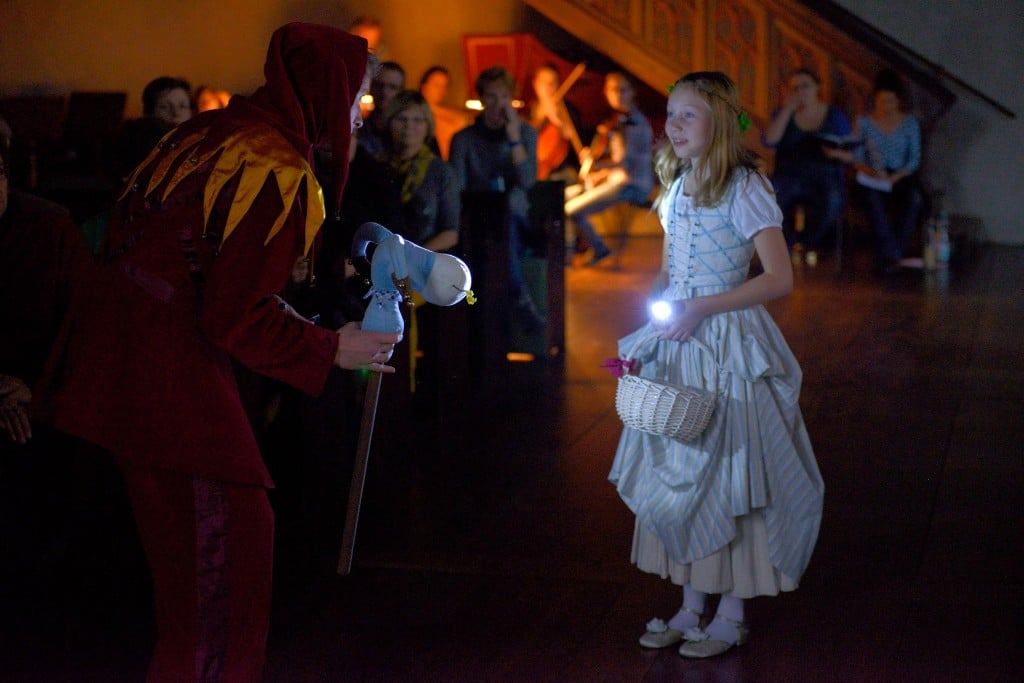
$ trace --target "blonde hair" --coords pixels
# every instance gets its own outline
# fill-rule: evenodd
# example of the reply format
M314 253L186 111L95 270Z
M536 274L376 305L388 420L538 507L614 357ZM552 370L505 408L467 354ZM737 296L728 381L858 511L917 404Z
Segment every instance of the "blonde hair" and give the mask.
M673 85L673 89L683 87L689 88L706 102L712 114L712 136L707 149L697 162L705 178L693 196L693 205L710 207L719 203L726 194L734 170L738 168L759 169L758 157L745 146L739 123L739 116L742 111L736 86L730 78L721 72L693 72L682 77ZM655 155L655 169L662 184L667 187L684 172L690 171L693 164L692 160L677 157L669 140L664 138Z

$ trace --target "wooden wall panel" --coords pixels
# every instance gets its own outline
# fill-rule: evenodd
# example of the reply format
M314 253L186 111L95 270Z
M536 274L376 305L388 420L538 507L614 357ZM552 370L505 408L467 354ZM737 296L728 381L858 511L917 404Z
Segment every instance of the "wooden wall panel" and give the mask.
M749 0L720 0L714 2L709 15L709 56L708 65L710 69L723 71L736 81L742 104L754 114L765 115L769 106L767 94L768 75L767 70L768 42L767 15L762 6Z
M525 0L531 6L617 60L651 86L662 92L664 84L689 71L713 69L725 72L737 82L743 104L757 123L764 125L778 105L788 76L797 68L811 68L822 80L822 98L839 106L853 118L866 109L874 75L885 66L883 59L818 15L805 4L794 0Z
M645 5L645 21L648 31L646 38L651 47L667 57L671 57L677 65L679 76L698 69L697 64L703 65L705 48L703 15L698 10L697 3L693 0L653 0Z

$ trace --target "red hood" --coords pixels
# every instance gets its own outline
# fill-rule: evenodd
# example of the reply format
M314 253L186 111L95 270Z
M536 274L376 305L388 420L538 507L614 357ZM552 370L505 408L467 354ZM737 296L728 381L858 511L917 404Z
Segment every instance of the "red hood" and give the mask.
M248 102L277 115L275 125L313 165L312 147L330 147L336 168L337 186L325 189L330 193L325 198L328 212L337 212L348 171L348 155L352 139L349 113L364 79L368 53L366 40L333 27L301 23L290 23L276 30L271 39L264 69L266 81L250 98L232 98L229 109L239 100L236 108L244 108Z

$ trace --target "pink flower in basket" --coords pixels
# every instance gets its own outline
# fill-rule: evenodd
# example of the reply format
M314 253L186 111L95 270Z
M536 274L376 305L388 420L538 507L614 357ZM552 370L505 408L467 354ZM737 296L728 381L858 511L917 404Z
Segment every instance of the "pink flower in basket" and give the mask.
M621 378L625 374L634 369L635 361L618 358L609 358L602 363L601 367L607 368L612 375L617 378Z

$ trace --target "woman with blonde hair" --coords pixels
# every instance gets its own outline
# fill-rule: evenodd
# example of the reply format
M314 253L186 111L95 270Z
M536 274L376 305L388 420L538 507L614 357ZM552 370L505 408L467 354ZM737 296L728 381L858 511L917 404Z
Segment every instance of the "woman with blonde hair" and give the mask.
M386 125L391 145L377 158L386 164L389 178L399 190L404 216L404 228L395 231L431 251L449 250L457 244L460 213L459 188L457 178L447 164L429 149L428 142L434 132L434 121L430 107L425 98L417 91L407 90L398 94L389 102L386 112Z

